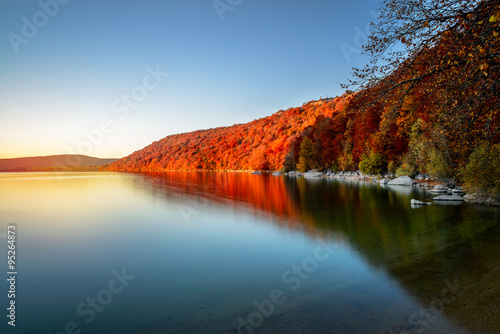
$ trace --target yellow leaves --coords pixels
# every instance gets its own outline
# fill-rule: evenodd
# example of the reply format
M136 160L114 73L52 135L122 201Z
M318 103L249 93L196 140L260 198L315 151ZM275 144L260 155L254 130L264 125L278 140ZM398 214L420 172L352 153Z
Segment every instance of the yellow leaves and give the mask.
M489 65L485 63L484 63L480 65L479 68L482 72L483 75L488 76L488 73L486 71L489 67Z
M493 35L494 37L498 37L499 35L499 33L495 31L493 31Z
M489 18L489 22L492 23L494 23L500 21L500 12L497 12L497 13L493 15Z
M480 68L481 71L484 71L488 69L489 67L489 65L485 63L481 64L479 68Z
M477 23L478 25L482 25L484 22L482 20Z

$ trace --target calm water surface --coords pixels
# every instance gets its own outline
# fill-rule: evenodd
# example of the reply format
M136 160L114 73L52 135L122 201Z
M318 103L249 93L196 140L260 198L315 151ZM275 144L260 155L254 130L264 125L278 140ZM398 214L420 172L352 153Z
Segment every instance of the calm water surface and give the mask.
M0 256L5 277L7 270L7 226L14 223L17 228L16 328L7 325L7 282L0 283L1 333L358 333L500 333L500 243L499 210L468 205L410 208L410 198L431 199L432 195L416 189L356 182L229 173L178 173L156 174L96 173L0 173Z

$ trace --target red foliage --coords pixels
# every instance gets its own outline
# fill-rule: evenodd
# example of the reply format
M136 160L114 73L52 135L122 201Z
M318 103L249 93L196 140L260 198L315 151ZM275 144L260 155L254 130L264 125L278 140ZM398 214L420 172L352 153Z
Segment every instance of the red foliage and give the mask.
M349 98L345 96L308 102L301 107L278 111L271 116L255 120L249 123L173 135L168 136L110 165L105 169L116 171L151 171L174 170L248 170L252 169L267 170L278 170L284 167L285 156L291 152L298 154L297 150L300 146L300 141L305 132L315 133L315 138L322 141L320 145L325 147L324 154L327 160L335 159L339 151L338 147L331 147L335 142L335 116L343 109L344 105Z

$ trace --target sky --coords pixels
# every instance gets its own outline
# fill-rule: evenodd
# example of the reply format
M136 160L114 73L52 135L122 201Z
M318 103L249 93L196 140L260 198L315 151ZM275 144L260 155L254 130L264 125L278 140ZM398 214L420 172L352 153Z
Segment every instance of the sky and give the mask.
M339 85L350 79L353 67L362 67L368 61L359 48L366 38L368 24L375 19L378 0L327 1L319 0L147 0L1 0L0 8L0 158L65 154L82 154L104 158L121 158L168 135L247 122L270 115L278 110L299 106L310 100L342 95L344 91Z

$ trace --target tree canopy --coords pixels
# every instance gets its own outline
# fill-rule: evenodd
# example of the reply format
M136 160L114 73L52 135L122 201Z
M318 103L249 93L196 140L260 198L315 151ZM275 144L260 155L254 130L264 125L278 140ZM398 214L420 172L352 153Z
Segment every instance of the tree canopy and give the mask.
M407 130L419 119L424 120L418 140L425 142L443 153L443 157L456 173L466 163L474 148L486 144L488 148L499 142L500 119L499 108L499 81L500 49L498 41L500 30L500 0L462 0L446 1L440 0L385 0L382 4L381 13L377 22L373 23L368 41L363 47L366 54L370 55L370 62L364 69L354 69L354 78L344 87L358 91L357 110L382 109L381 130L388 134L393 124L406 123Z

